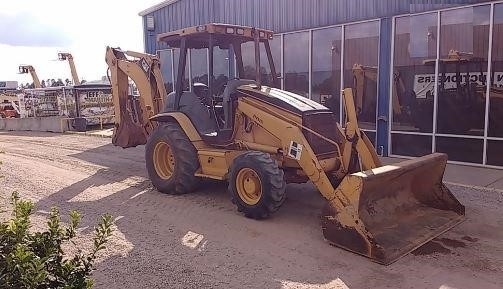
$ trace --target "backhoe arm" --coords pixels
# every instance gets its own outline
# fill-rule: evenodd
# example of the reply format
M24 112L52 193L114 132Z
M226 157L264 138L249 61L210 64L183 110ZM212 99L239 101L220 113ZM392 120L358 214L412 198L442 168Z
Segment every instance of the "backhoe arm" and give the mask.
M64 61L67 60L69 64L73 81L74 85L79 85L81 84L78 76L73 58L72 54L70 53L58 53L58 58L60 61Z
M369 170L381 166L381 163L371 142L365 134L361 132L358 125L352 90L350 87L343 90L343 97L346 114L346 124L345 135L348 142L344 147L343 159L343 163L345 166L345 171L348 172L352 148L355 148L358 153L359 154L363 170Z
M110 70L111 78L112 91L115 113L115 122L116 128L112 142L116 145L125 148L138 145L145 144L147 137L153 129L154 125L150 120L151 117L161 112L164 106L163 99L166 95L166 91L160 69L160 64L158 58L154 55L147 54L129 51L122 51L119 49L107 47L106 54L106 61ZM139 92L139 97L137 100L129 94L129 78L133 81ZM128 55L135 59L126 58Z
M41 84L37 74L33 66L29 65L22 65L20 66L19 67L19 73L21 74L30 73L33 80L34 86L34 88L41 88Z
M365 93L365 80L368 79L375 81L377 81L378 72L376 67L364 66L360 64L354 64L352 71L354 79L354 84L356 92L355 103L356 109L356 113L359 114L363 111L363 105Z

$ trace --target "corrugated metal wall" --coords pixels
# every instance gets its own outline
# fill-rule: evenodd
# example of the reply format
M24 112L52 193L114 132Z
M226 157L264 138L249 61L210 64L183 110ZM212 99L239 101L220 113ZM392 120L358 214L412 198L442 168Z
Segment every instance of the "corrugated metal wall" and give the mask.
M456 6L490 1L484 0L411 0L407 1L401 0L181 0L147 15L154 15L155 31L145 31L145 50L153 54L156 50L165 48L162 43L156 43L156 34L210 22L218 22L254 26L271 29L278 33L371 19L387 17L401 14L414 13Z

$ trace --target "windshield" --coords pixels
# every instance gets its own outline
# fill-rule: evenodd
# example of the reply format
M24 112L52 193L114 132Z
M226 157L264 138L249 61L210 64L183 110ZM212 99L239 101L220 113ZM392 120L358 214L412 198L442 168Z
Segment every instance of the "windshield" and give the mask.
M244 70L243 78L248 79L256 79L256 72L254 42L250 41L242 44L241 46ZM260 69L262 84L268 86L274 86L273 79L271 72L271 66L269 63L265 45L265 43L261 41L260 46Z

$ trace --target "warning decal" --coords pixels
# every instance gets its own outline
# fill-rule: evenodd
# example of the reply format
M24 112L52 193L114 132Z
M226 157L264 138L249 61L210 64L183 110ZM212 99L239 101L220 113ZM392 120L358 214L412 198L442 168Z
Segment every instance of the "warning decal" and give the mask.
M290 145L288 152L288 156L297 160L300 160L303 146L291 140Z

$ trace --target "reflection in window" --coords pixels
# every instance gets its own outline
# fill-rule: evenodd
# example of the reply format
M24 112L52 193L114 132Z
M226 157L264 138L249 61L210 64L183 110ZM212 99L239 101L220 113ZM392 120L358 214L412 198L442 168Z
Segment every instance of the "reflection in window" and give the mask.
M437 132L449 134L460 134L483 135L485 119L485 100L486 90L484 86L486 81L487 61L489 37L489 26L490 6L486 5L446 11L441 13L440 53L439 68L438 101Z
M309 96L309 32L300 32L298 33L284 34L284 78L285 90L293 92L308 98Z
M489 140L487 146L487 165L503 166L503 141L493 141Z
M191 74L192 84L197 83L203 83L208 85L208 70L207 49L190 49L191 65Z
M225 85L229 79L230 75L230 65L234 65L229 59L229 49L222 49L215 46L213 49L213 72L214 80L213 84L215 88L214 87L213 93L216 95L222 95Z
M161 72L166 90L168 94L174 90L173 86L172 59L172 54L171 50L160 50L162 51L158 51L158 55L160 62L160 66Z
M281 36L277 35L279 36L274 36L273 40L269 40L269 43L274 64L276 73L277 75L281 73ZM272 76L269 71L269 73L266 77L268 82L272 84ZM280 86L279 79L278 81L278 86Z
M469 139L465 138L443 137L436 137L436 152L442 152L448 154L449 160L453 161L457 161L477 163L482 163L483 149L484 141L481 139Z
M395 26L394 45L394 53L393 82L391 83L392 95L392 130L397 131L415 131L431 133L433 124L434 86L435 65L437 41L437 13L433 13L407 17L396 18ZM425 143L425 150L431 152L431 146Z
M376 129L377 84L377 72L379 48L379 22L377 21L363 23L350 25L345 26L344 57L344 87L352 87L354 90L355 104L359 125L362 129Z
M341 27L323 29L313 31L312 54L312 99L323 104L331 109L338 116L340 112L340 97L341 57L342 46L341 35Z
M376 132L372 131L364 131L364 132L376 150L377 150L376 141Z
M417 157L429 154L432 152L432 137L430 136L419 135L401 134L393 134L392 132L391 140L392 138L391 149L392 154L398 155L415 156Z
M174 78L175 86L177 81L178 69L180 52L178 48L173 50L174 72ZM188 91L189 89L189 76L188 61L186 61L186 66L185 66L183 82L182 89L184 91ZM187 54L187 60L188 58L188 52Z
M503 50L501 46L503 42L503 4L495 5L494 12L493 42L492 55L492 73L491 86L489 98L490 99L489 120L488 135L494 137L503 137ZM489 155L488 160L489 162Z
M255 61L255 57L254 42L246 42L241 45L243 62L244 70L244 78L249 79L256 79ZM265 45L264 43L260 43L260 64L261 78L262 84L268 86L272 86L271 70L266 52ZM271 46L271 50L273 49Z

